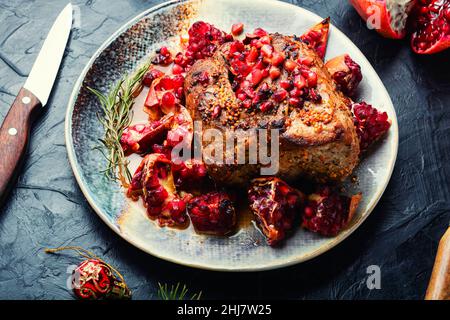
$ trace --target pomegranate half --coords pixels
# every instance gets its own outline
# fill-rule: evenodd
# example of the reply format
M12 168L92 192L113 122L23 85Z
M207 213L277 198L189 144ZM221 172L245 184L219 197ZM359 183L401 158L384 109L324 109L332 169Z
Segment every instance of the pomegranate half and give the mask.
M421 0L415 11L416 15L412 18L414 32L411 39L411 45L414 52L420 54L433 54L444 50L450 47L450 0Z
M406 36L406 24L408 17L416 2L416 0L349 0L350 4L355 8L358 13L368 24L369 28L374 28L378 33L387 38L400 39Z

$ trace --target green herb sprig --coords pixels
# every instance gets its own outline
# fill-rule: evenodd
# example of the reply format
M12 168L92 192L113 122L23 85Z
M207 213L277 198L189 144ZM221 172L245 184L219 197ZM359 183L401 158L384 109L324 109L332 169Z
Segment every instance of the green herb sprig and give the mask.
M167 284L164 284L158 283L159 288L158 291L158 297L162 300L200 300L201 298L202 292L197 293L193 294L190 298L186 297L188 292L186 285L181 286L178 282L176 286L173 285L169 287Z
M111 89L106 95L95 89L87 87L99 100L102 110L98 115L99 120L105 131L104 138L99 140L103 146L98 146L96 149L102 153L108 161L108 165L103 172L109 179L118 180L126 187L131 181L131 174L128 168L128 161L121 146L120 141L124 129L130 125L132 117L132 107L134 103L134 99L142 89L142 80L150 65L150 61L137 70L132 76L123 78L115 85ZM105 152L104 148L108 149Z

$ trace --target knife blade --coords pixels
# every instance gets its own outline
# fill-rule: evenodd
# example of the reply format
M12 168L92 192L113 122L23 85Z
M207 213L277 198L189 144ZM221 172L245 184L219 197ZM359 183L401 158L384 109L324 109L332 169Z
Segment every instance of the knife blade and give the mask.
M69 3L60 13L55 21L48 34L38 55L30 73L24 85L20 90L9 110L0 128L0 205L2 205L20 167L28 142L31 125L41 106L46 105L59 69L70 33L72 24L72 5Z
M33 93L38 99L44 106L47 102L62 59L70 32L72 23L72 5L69 3L61 12L55 21L44 42L42 48L37 57L30 73L24 85L24 87Z

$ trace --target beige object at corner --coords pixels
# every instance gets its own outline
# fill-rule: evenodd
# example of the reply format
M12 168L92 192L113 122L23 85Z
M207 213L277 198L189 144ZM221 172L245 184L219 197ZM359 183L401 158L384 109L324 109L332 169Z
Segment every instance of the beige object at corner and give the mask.
M437 253L435 262L429 284L428 288L426 293L425 300L450 300L450 228L448 228L446 232L440 241Z

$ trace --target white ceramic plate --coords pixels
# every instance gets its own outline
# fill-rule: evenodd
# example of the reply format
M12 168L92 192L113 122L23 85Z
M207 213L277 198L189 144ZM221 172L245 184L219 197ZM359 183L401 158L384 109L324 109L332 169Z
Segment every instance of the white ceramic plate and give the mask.
M243 22L248 31L260 26L270 32L299 35L323 19L309 11L286 3L269 0L216 0L168 2L147 10L124 25L105 42L91 59L76 84L69 103L66 120L66 141L70 162L81 189L94 210L110 228L133 245L159 258L188 266L206 269L229 271L251 271L277 268L294 264L313 258L330 249L349 236L369 215L384 192L392 173L398 149L398 128L396 115L390 98L378 75L359 49L337 28L331 27L327 55L327 59L346 52L361 65L364 78L359 89L359 98L388 113L392 123L389 133L381 144L363 160L356 172L360 185L349 187L363 193L363 200L350 226L334 238L326 238L298 228L281 248L272 248L266 245L262 235L251 223L232 236L227 238L196 235L191 227L182 231L159 227L145 216L145 212L139 204L128 201L119 185L108 181L100 172L107 164L98 152L92 150L104 134L96 116L99 109L98 101L86 90L87 85L105 91L123 75L131 73L157 48L164 44L169 44L193 22L200 20L212 23L224 30L230 30L232 23Z

